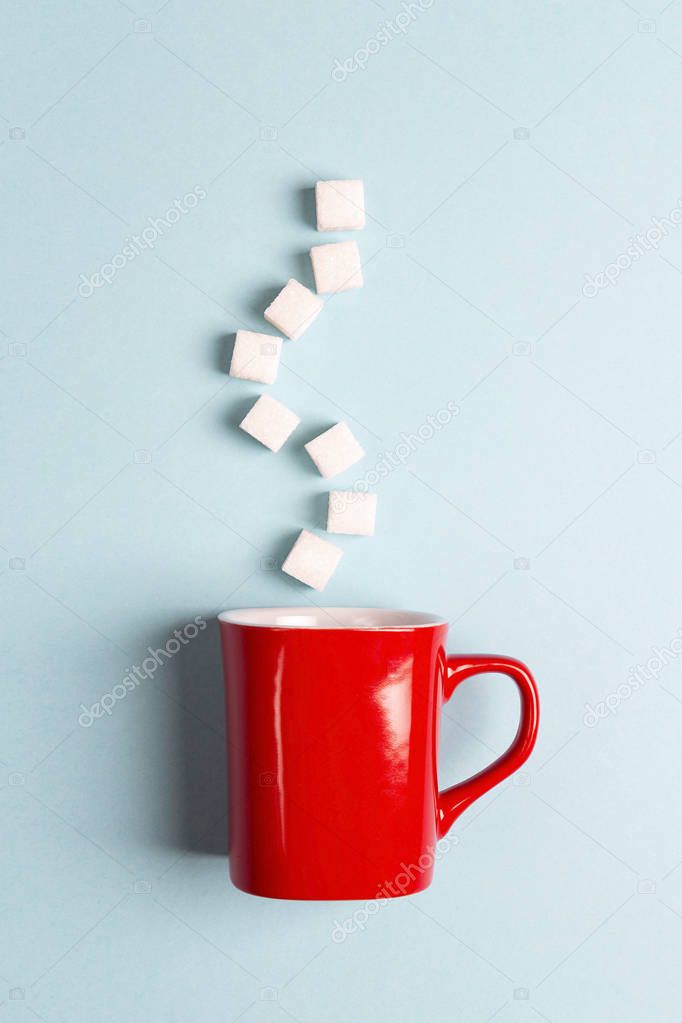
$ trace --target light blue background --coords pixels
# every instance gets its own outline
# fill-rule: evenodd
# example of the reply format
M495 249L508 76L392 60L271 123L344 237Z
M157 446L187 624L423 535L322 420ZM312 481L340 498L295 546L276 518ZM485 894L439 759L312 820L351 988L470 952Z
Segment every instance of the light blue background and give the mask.
M2 4L0 348L4 505L0 527L3 673L0 1021L59 1023L102 1021L451 1021L512 1023L671 1020L679 1018L682 894L679 763L682 687L676 654L635 691L629 673L677 637L682 623L681 227L590 298L583 282L626 253L630 238L673 210L681 196L682 1L435 2L341 82L332 69L377 48L370 40L402 7L387 0L265 3L170 0L157 10L122 1ZM361 904L277 904L236 893L227 880L222 692L215 624L88 729L77 718L188 620L232 606L310 601L416 607L449 617L452 650L511 652L531 664L542 688L543 718L539 744L525 771L480 802L459 821L429 893L388 904L339 944L333 929ZM235 328L263 329L262 308L289 275L310 281L306 251L316 242L309 191L319 177L365 179L369 219L360 241L366 288L334 298L302 341L285 345L280 378L271 391L304 419L296 437L275 457L233 425L261 388L225 376ZM369 452L340 482L349 485L451 400L461 413L380 484L377 537L339 539L346 556L322 599L282 575L276 568L297 530L319 523L327 487L302 451L302 441L344 418ZM480 768L505 747L515 729L516 699L508 681L468 682L445 712L440 762L443 785ZM196 185L207 198L89 298L77 287ZM585 709L608 699L612 712L595 726Z

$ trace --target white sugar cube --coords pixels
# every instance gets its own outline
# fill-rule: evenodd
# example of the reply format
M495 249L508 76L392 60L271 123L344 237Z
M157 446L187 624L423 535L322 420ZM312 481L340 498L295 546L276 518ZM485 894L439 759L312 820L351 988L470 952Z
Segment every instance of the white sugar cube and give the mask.
M359 250L356 241L343 242L322 245L311 248L310 254L317 293L336 293L362 287L363 281Z
M327 528L329 533L369 536L374 535L377 500L377 495L353 490L347 491L332 490L329 494Z
M289 553L282 566L283 571L309 586L319 591L323 590L338 565L343 553L337 546L306 530L302 530Z
M306 450L323 477L330 478L342 472L364 457L365 452L358 442L345 422L340 422L304 445Z
M300 422L300 418L283 404L268 395L263 394L255 403L239 425L242 429L271 450L275 452L279 451L285 442Z
M322 231L341 231L362 229L365 225L364 189L362 180L333 180L317 182L315 187L317 216L317 230Z
M289 338L295 340L299 339L317 316L322 309L324 304L314 293L294 279L290 279L263 313L265 319Z
M273 383L277 376L282 345L282 340L275 336L244 330L237 330L229 373L229 375L245 380L269 384Z

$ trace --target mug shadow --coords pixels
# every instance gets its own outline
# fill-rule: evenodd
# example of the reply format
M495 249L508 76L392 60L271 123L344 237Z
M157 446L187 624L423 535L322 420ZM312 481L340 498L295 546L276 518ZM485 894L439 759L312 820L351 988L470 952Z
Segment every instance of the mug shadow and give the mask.
M164 835L165 843L189 852L226 856L229 848L227 806L227 765L222 665L218 621L205 617L205 627L168 661L159 684L165 692L170 710L166 732L169 771L167 797L168 828ZM175 626L181 633L186 623Z

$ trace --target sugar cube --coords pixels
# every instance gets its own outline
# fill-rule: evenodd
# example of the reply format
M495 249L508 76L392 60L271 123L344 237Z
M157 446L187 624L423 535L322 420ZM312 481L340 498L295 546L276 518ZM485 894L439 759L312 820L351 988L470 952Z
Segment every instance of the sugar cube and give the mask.
M349 241L316 246L310 249L310 254L317 293L336 293L362 287L363 281L359 250L356 241Z
M374 535L377 500L377 495L353 490L347 491L332 490L329 494L327 528L329 533L369 536Z
M290 279L263 313L265 319L289 338L295 340L299 339L323 308L324 302L307 288L294 279Z
M366 454L345 422L340 422L304 445L306 450L323 477L330 478L344 471L362 458Z
M316 182L316 190L317 230L322 231L341 231L362 229L365 225L364 189L362 180L333 180Z
M277 376L282 345L281 338L266 334L243 330L237 330L229 373L231 376L246 380L268 384L273 383Z
M302 530L289 553L282 566L283 571L309 586L319 591L323 590L338 565L343 553L337 546L306 530Z
M242 429L271 450L275 452L279 451L285 442L300 422L300 418L283 404L266 394L260 396L239 425Z

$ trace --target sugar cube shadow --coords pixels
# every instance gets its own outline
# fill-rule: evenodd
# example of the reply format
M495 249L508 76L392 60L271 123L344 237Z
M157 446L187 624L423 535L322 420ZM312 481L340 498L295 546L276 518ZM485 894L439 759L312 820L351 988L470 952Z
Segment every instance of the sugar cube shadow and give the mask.
M300 189L298 194L299 204L299 212L301 220L306 227L316 230L317 225L316 214L315 188L308 186Z
M304 471L306 475L311 476L319 480L321 475L305 449L305 444L312 440L335 424L327 418L314 420L308 418L302 422L282 449L282 453L286 452L286 457Z
M236 331L225 333L221 333L215 337L213 349L214 353L214 368L222 374L227 375L229 370L236 336Z
M262 318L265 310L272 302L287 282L283 280L277 283L257 289L247 304L249 314L255 317L256 324L261 324L251 328L258 332L271 333L275 332L275 328Z
M310 526L307 528L319 530L326 530L327 520L327 514L329 499L328 491L324 491L311 496L309 504L310 508L309 518Z
M282 575L282 580L289 584L296 582L289 576L281 573L281 567L300 532L300 527L298 528L291 528L284 531L268 552L267 561L272 571Z
M315 293L316 292L309 250L294 253L294 272L292 275L302 284Z

